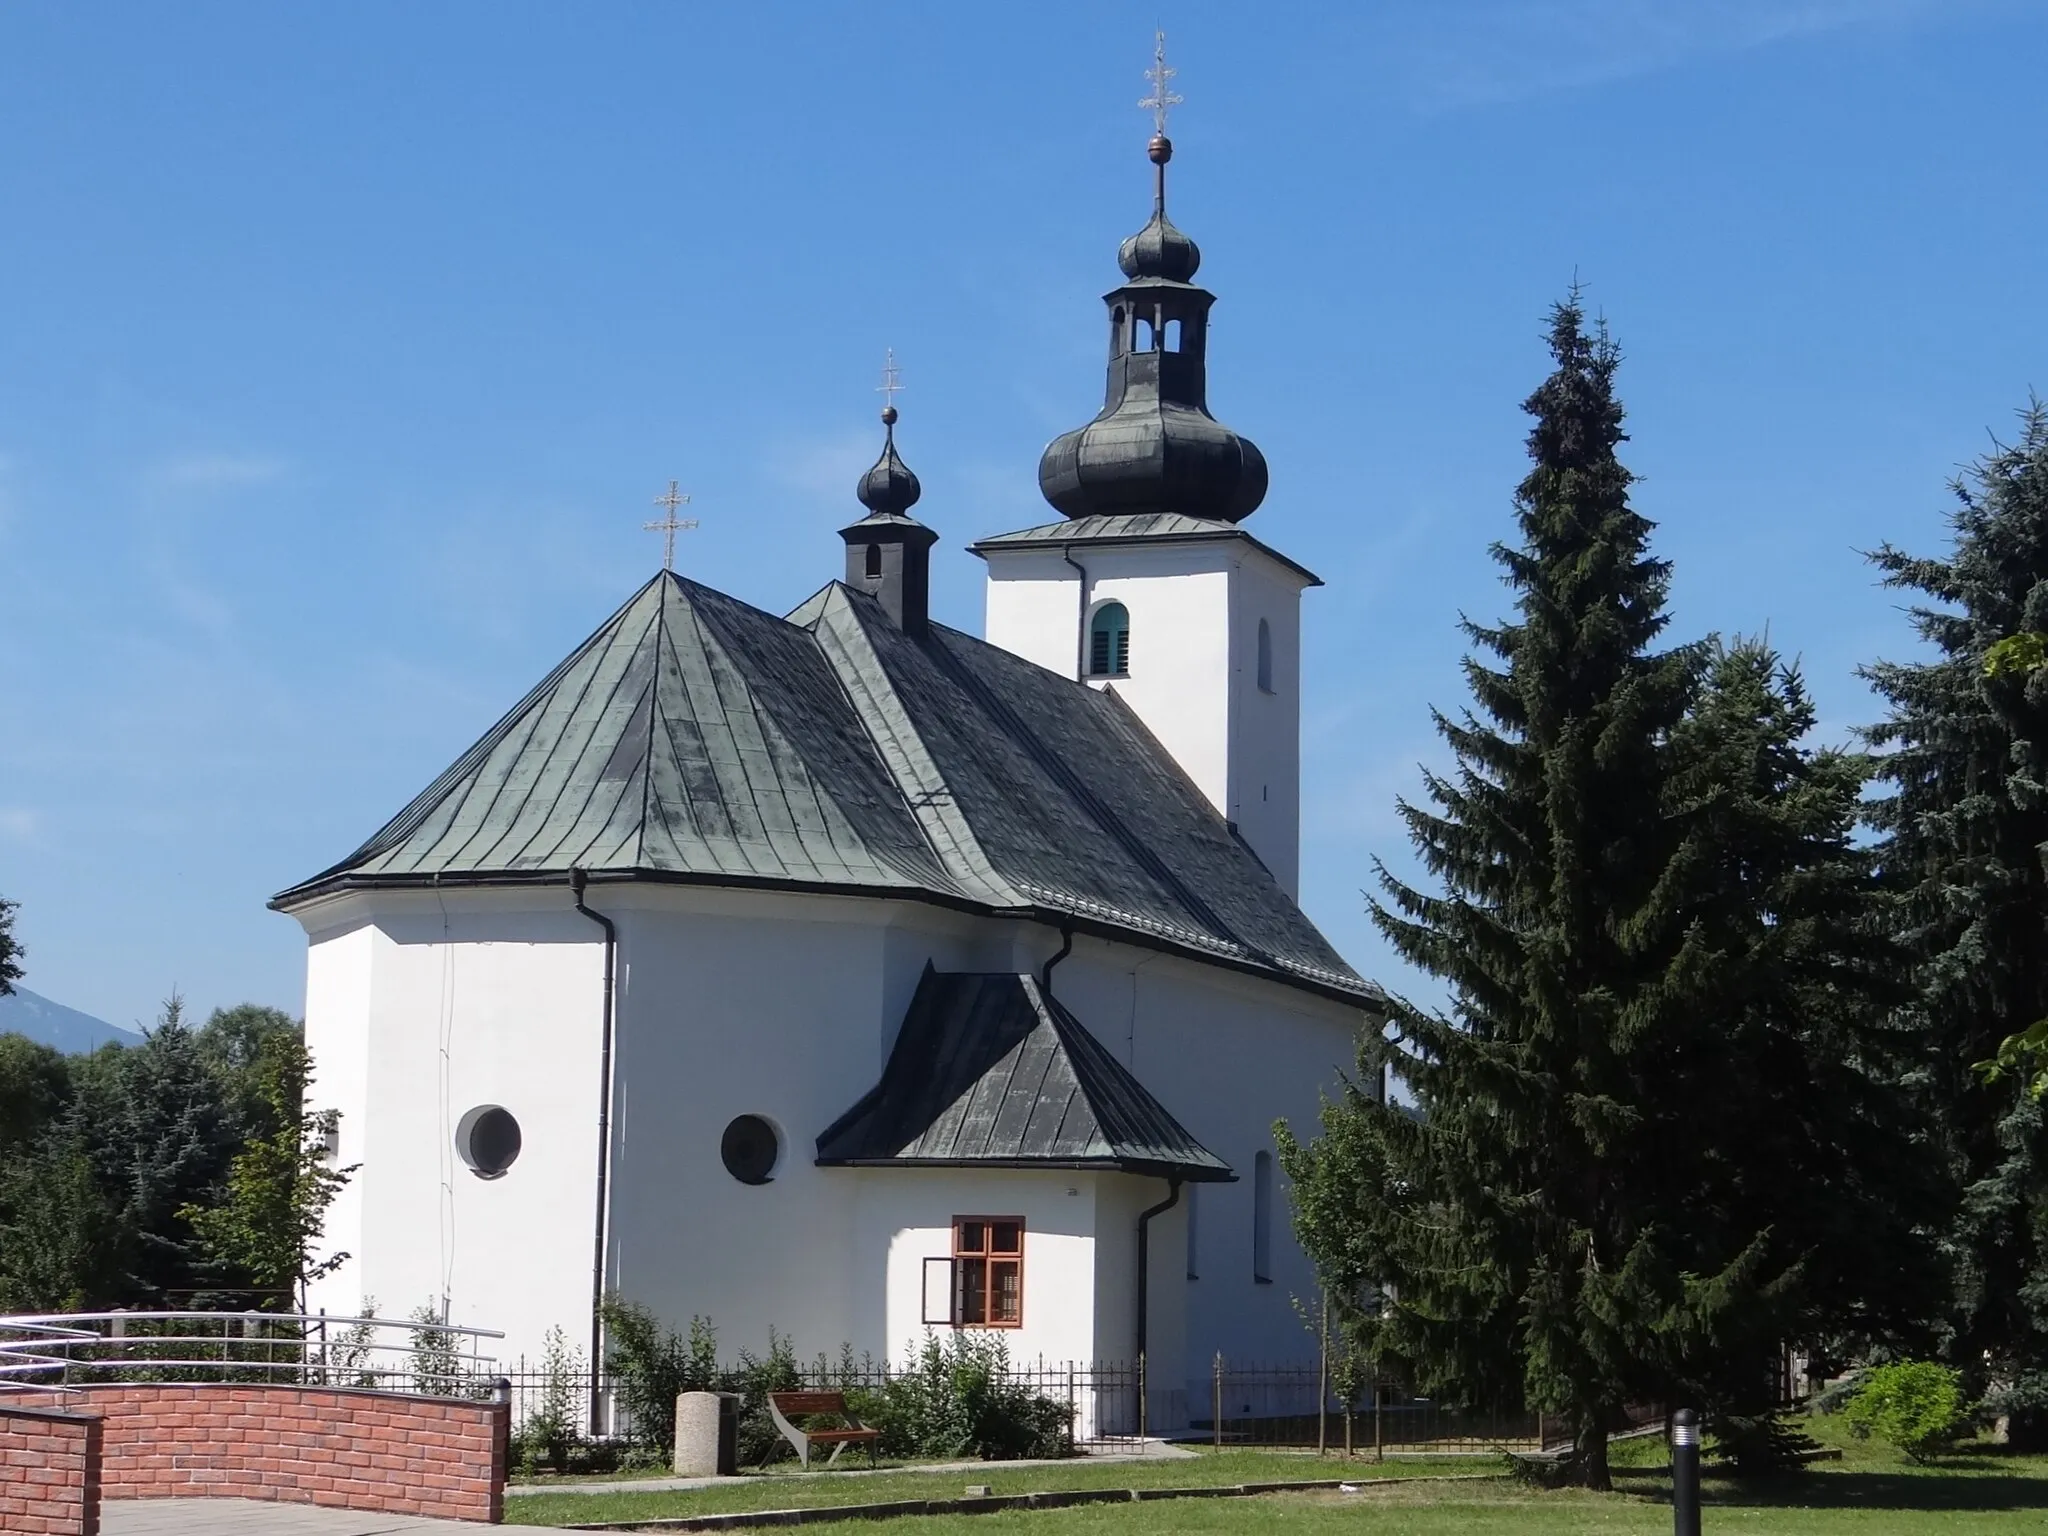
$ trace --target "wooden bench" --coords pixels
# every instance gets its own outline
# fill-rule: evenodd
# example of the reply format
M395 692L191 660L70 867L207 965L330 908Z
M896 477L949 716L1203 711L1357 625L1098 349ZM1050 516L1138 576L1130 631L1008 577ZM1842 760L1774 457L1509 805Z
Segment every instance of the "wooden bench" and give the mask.
M836 1391L771 1392L768 1397L771 1414L779 1431L796 1450L803 1466L808 1470L811 1445L832 1444L833 1450L825 1465L833 1465L848 1444L863 1443L869 1448L871 1465L875 1465L875 1445L880 1435L879 1430L864 1426L848 1412L844 1394ZM800 1429L791 1420L828 1415L844 1420L844 1428Z

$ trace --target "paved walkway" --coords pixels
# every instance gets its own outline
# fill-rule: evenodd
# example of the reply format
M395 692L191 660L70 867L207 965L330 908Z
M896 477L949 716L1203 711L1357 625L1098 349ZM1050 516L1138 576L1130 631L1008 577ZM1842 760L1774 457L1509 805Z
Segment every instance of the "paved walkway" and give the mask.
M506 1485L507 1498L539 1494L578 1493L595 1494L690 1491L726 1484L760 1485L765 1481L759 1474L734 1477L648 1477L604 1481L561 1479ZM826 1471L777 1473L776 1481L924 1474L971 1473L1045 1466L1073 1466L1074 1458L1034 1460L1024 1459L993 1463L979 1459L870 1469L855 1463ZM1161 1439L1149 1439L1115 1451L1082 1451L1082 1457L1091 1463L1111 1463L1166 1459L1192 1459L1197 1453Z
M111 1498L102 1503L102 1536L451 1536L455 1533L476 1536L487 1527L463 1522L331 1510L283 1502L222 1499L178 1498L137 1500Z

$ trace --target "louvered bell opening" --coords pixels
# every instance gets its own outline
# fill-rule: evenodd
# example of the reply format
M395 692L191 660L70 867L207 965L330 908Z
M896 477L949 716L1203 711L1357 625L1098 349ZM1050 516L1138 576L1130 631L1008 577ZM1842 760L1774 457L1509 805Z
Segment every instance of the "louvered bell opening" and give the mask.
M1090 622L1088 672L1090 676L1106 677L1126 676L1129 670L1130 632L1128 612L1121 603L1110 603L1097 610Z

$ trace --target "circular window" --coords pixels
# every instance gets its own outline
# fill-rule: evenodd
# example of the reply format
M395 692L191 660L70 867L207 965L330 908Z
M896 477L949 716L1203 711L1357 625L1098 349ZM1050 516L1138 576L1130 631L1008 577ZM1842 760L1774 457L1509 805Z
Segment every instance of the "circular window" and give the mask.
M501 1177L518 1157L522 1146L522 1134L517 1120L504 1108L493 1104L474 1107L462 1117L455 1135L456 1149L464 1162L479 1178L490 1179Z
M780 1156L780 1137L773 1125L763 1117L749 1114L736 1117L726 1128L721 1139L721 1157L726 1170L737 1180L745 1184L760 1185L770 1181Z

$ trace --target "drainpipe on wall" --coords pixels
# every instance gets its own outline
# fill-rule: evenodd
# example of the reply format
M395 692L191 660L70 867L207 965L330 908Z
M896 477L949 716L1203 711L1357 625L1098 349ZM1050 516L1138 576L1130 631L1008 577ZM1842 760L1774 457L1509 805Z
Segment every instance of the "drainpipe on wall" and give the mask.
M601 1309L604 1297L608 1202L608 1182L614 1022L614 986L617 933L614 921L586 906L587 873L578 867L570 875L575 911L601 926L604 932L604 957L600 1068L600 1099L597 1122L598 1146L593 1254L590 1360L592 1364L592 1382L589 1405L590 1432L595 1437L603 1432L600 1388L602 1335Z
M1182 1180L1179 1175L1169 1177L1169 1192L1165 1199L1141 1212L1138 1219L1138 1239L1136 1305L1136 1339L1138 1355L1139 1434L1142 1439L1146 1432L1148 1419L1147 1386L1149 1226L1153 1218L1173 1208L1180 1199Z
M1070 954L1073 946L1073 928L1064 925L1060 930L1062 942L1060 948L1046 960L1040 969L1038 978L1041 994L1048 999L1052 996L1052 970Z
M1063 546L1061 552L1063 561L1077 571L1080 577L1077 627L1076 679L1081 680L1087 677L1087 619L1089 603L1089 576L1084 566L1072 558L1069 547Z

